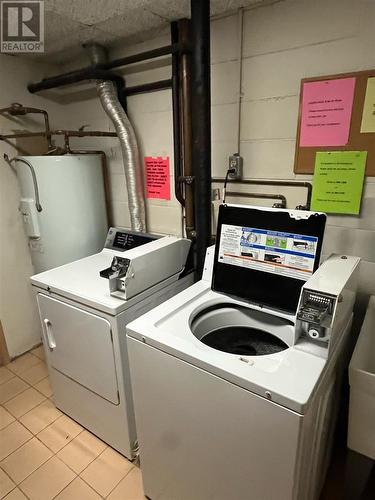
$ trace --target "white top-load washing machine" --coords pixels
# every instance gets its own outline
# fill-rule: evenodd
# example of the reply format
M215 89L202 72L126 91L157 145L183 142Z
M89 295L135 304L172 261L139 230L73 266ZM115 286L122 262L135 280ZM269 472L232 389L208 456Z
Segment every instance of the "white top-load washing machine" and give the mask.
M338 405L340 375L343 370L343 353L350 330L357 283L358 258L333 254L318 268L326 218L322 213L225 205L220 207L216 247L208 249L202 280L127 326L128 347L145 494L153 500L317 500L327 467Z
M187 287L193 282L192 275L183 276L191 241L173 236L161 237L137 233L117 228L111 228L108 233L104 249L99 253L31 277L31 281L36 294L42 324L43 340L55 403L57 407L130 459L134 457L136 446L136 436L125 330L126 324Z

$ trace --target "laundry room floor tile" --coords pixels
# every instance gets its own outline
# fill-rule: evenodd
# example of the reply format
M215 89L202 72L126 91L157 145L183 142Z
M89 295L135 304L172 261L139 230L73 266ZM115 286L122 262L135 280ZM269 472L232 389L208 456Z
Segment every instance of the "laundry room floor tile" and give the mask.
M48 372L46 364L37 358L33 357L39 362L33 366L22 372L18 374L22 379L31 385L33 385L39 382L43 379L48 376Z
M30 351L30 353L42 360L45 360L45 354L43 345L39 345L41 346L37 347Z
M142 480L142 475L140 470L138 467L134 467L116 487L108 497L108 500L144 500L145 496L144 495Z
M0 369L0 384L2 384L5 382L6 382L15 376L13 372L8 369L7 367L3 366L1 366Z
M107 445L86 430L84 430L57 454L58 457L75 472L79 474L99 455L104 451Z
M17 377L14 377L6 382L0 385L0 404L2 404L18 395L30 387L24 381Z
M10 424L11 423L15 421L15 417L9 413L6 409L1 406L0 407L0 430L4 428Z
M45 463L20 484L19 487L30 500L51 500L57 496L76 476L61 460L54 456Z
M0 367L0 500L99 500L105 498L111 500L144 500L144 496L140 469L69 417L57 409L50 398L52 391L45 363L41 359L44 354L41 346L12 362L12 371L6 367Z
M32 438L32 439L19 448L0 463L0 467L5 471L16 484L18 484L26 478L50 458L52 457L53 453L42 443L37 438Z
M65 415L63 415L54 422L40 432L37 436L45 445L55 453L57 453L80 433L82 432L83 428L73 420Z
M15 487L6 497L5 496L3 500L28 500L26 496L24 495L20 489L16 488Z
M53 394L49 379L49 377L47 377L42 380L34 385L34 388L43 394L45 397L50 398L51 398L52 394Z
M88 484L78 477L67 486L55 499L56 500L100 500L102 497L95 492Z
M19 374L23 372L40 363L40 359L33 355L29 353L27 353L17 358L6 366L8 369L16 374Z
M22 425L17 421L15 421L0 431L0 460L2 460L12 453L20 447L26 442L32 438L32 434Z
M102 496L106 497L129 472L134 467L133 464L112 449L108 447L104 452L89 465L81 474L81 478L97 491Z
M16 485L13 482L7 475L5 472L0 469L0 498L2 498L6 495L13 489L14 489Z
M38 434L42 430L53 422L63 414L54 406L53 401L47 400L38 406L33 409L21 417L20 418L20 422L26 427L34 434Z
M5 403L4 402L4 407L13 415L18 418L20 417L41 403L46 399L43 395L33 388L29 388L15 397Z

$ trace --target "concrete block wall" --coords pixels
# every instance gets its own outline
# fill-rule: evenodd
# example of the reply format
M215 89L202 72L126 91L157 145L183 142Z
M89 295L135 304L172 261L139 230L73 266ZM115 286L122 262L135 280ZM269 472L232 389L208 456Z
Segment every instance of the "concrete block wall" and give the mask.
M373 24L375 20L375 2L367 0L286 0L244 11L244 25L242 57L240 152L244 159L244 176L248 178L296 180L311 180L312 176L294 174L293 168L299 97L300 80L305 77L375 68L375 39L373 35ZM214 176L225 176L228 155L237 151L239 72L239 48L238 15L233 15L212 21L211 77L212 81L212 170ZM360 217L329 215L323 255L333 252L341 252L360 256L363 260L361 267L361 294L365 302L368 293L375 293L375 178L370 176L366 180ZM173 161L171 126L171 101L169 91L129 98L129 110L140 138L144 155L168 154ZM162 202L149 204L150 226L153 230L165 232L164 215L168 213L168 230L178 232L180 228L176 201L166 204ZM169 77L168 66L146 71L147 65L140 65L127 74L128 85ZM287 198L289 207L293 207L305 201L305 190L292 188L269 189L253 186L250 190L284 194ZM129 51L133 52L166 43L167 39L150 42ZM254 199L254 204L263 204L261 200ZM113 201L115 206L126 200ZM116 50L116 56L124 51Z
M312 176L293 174L293 167L299 95L300 80L306 77L373 69L375 65L375 41L372 27L375 20L375 3L371 0L314 0L288 0L248 11L244 17L243 65L241 121L241 153L244 158L245 177L280 179L312 180ZM325 256L332 252L340 252L361 256L360 303L364 308L368 294L375 293L375 177L366 178L360 217L329 215L323 251ZM296 190L292 193L280 190L287 197L289 207L303 201L303 195Z
M243 24L242 69L240 119L240 152L244 159L244 176L248 178L292 180L312 180L312 175L295 175L293 169L298 110L300 80L305 77L375 68L375 39L372 34L375 17L375 2L371 0L285 0L245 10ZM239 48L239 23L237 13L211 21L212 143L212 175L224 177L227 167L228 155L238 150ZM333 252L340 252L359 255L363 260L361 268L361 292L364 298L370 293L375 293L375 177L366 179L361 213L359 217L329 215L323 255ZM172 113L170 90L128 98L129 113L139 138L142 156L169 156L173 172ZM119 147L116 141L94 140L107 150L110 164L112 201L116 224L129 226L129 219L125 183ZM149 200L147 204L149 231L181 234L181 214L179 206L172 193L171 202ZM167 59L134 65L124 69L128 86L170 77L170 66ZM77 127L77 118L93 127L111 129L111 125L95 99L88 99L82 102L67 105L68 115ZM251 185L251 192L279 193L286 196L289 208L304 203L306 194L304 188L270 188ZM169 35L126 48L120 45L111 51L111 57L117 57L168 44ZM248 199L237 198L229 201L250 203ZM253 199L252 204L265 204L263 200ZM250 190L249 186L238 189Z
M3 328L8 350L11 357L15 357L30 349L40 342L41 334L40 323L35 299L32 294L29 278L33 273L33 269L28 246L28 240L24 232L22 217L18 210L20 195L19 187L16 174L3 159L3 154L7 153L11 158L17 155L17 150L1 140L0 146L0 319ZM33 96L27 92L26 86L29 81L57 72L58 68L7 55L0 55L1 74L0 89L1 101L0 108L7 107L13 102L18 102L25 105L47 109L50 113L52 127L58 125L58 113L60 106L38 96ZM42 130L44 126L43 120L33 114L26 117L10 117L0 116L0 133L4 134L26 129L31 131ZM39 142L36 138L32 143Z

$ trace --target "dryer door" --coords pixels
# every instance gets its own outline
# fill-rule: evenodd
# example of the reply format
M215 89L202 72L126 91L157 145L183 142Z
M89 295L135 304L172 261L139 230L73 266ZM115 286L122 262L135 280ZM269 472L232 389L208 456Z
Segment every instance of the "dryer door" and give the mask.
M110 323L106 319L42 294L38 294L38 304L43 327L44 342L47 349L50 366L100 396L115 404L119 402L116 372Z

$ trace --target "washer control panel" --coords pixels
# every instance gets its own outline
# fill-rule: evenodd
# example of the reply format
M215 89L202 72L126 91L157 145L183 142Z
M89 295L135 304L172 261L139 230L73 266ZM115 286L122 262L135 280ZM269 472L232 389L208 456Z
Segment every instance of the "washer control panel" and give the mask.
M308 336L313 339L320 340L325 339L327 328L331 327L336 298L320 292L311 291L307 289L303 289L302 298L297 314L297 319L305 323L305 330Z

